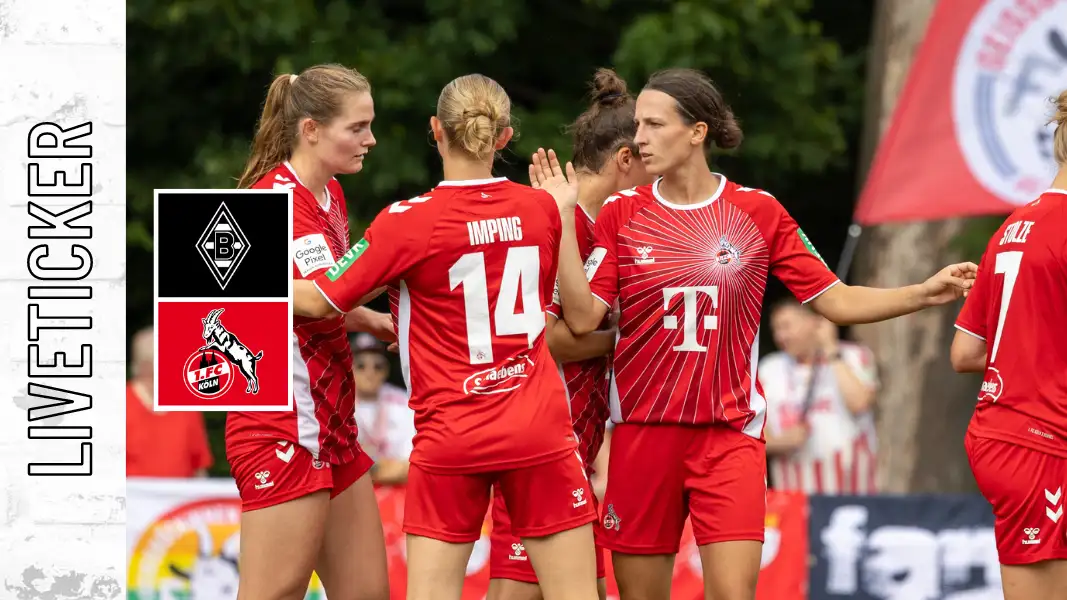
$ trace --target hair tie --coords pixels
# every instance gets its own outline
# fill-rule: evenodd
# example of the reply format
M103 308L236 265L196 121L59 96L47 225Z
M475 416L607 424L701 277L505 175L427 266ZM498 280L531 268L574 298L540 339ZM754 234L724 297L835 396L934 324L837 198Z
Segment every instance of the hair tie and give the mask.
M601 97L601 101L604 102L612 100L621 97L623 94L619 92L609 92Z
M299 75L293 74L290 77L289 82L291 85L297 80L298 76Z

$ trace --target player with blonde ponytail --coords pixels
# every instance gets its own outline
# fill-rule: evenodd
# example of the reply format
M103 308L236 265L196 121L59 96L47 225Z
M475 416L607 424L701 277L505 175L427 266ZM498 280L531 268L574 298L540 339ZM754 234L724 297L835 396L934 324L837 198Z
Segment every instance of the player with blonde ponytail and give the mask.
M974 286L959 315L949 357L956 371L982 373L984 377L964 443L979 490L992 505L1005 600L1067 598L1067 520L1062 518L1065 501L1062 493L1067 484L1067 336L1067 105L1067 89L1053 101L1053 153L1059 169L1048 190L1029 203L1016 209L989 241Z

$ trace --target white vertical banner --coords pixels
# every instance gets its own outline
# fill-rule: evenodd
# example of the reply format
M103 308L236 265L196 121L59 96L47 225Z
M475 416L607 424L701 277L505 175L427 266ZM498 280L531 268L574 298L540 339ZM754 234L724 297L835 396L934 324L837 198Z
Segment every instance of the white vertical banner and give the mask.
M112 600L125 597L125 298L125 146L126 124L125 3L121 0L0 0L0 231L3 249L0 271L0 553L0 597Z

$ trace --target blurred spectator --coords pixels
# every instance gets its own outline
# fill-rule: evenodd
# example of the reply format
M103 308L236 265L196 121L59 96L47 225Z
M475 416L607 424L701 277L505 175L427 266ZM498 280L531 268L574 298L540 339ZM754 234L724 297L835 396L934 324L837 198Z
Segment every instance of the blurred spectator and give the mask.
M153 412L154 374L154 330L150 327L138 331L132 339L130 364L132 377L126 388L126 410L127 430L126 465L127 477L167 477L184 478L205 476L213 460L208 444L203 416L198 412Z
M406 482L413 438L415 434L414 415L408 404L408 395L405 390L387 382L390 366L385 346L370 334L360 333L350 337L354 357L353 365L357 394L356 418L359 432L359 443L375 462L372 475L375 482L381 484L397 484Z
M766 435L772 485L775 489L817 494L872 494L876 492L875 457L876 443L873 407L878 381L873 356L868 348L839 340L837 326L790 298L772 308L771 325L775 342L780 351L770 354L760 361L757 373L768 404Z

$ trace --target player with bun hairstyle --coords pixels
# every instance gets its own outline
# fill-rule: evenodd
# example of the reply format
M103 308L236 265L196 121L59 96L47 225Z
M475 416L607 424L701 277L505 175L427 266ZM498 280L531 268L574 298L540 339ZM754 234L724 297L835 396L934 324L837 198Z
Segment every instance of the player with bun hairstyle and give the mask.
M354 377L346 329L368 331L388 338L391 331L389 316L362 309L342 317L294 319L294 410L286 412L230 412L227 417L226 451L242 500L239 600L303 599L314 569L331 599L388 598L388 574L382 527L369 470L373 463L357 442ZM374 114L369 81L355 70L338 65L317 65L298 74L277 75L269 89L248 163L237 187L244 188L293 190L294 247L318 249L317 260L310 264L294 255L293 279L314 277L343 256L349 246L347 209L343 193L334 173L359 173L368 150L376 143L370 127Z
M614 192L651 181L636 154L634 112L635 101L624 81L611 69L598 69L591 84L590 105L569 128L573 138L574 160L581 186L576 227L583 258L591 251L595 219L605 199ZM546 338L553 357L560 363L560 370L567 387L574 433L578 440L579 452L589 477L593 475L593 464L604 440L605 424L608 418L607 377L609 364L608 355L614 346L615 330L607 327L576 338L559 322L560 306L556 300L548 308ZM494 495L491 546L489 600L535 600L541 597L537 576L528 561L520 539L511 532L510 518L503 497L496 488ZM598 590L601 598L606 597L602 549L596 548ZM590 483L583 489L582 498L597 507L597 499Z
M408 600L459 599L474 542L479 539L493 487L498 486L508 507L513 532L521 538L546 599L592 600L597 597L592 523L597 517L592 505L583 495L588 483L572 429L565 390L545 341L545 308L551 302L561 227L556 201L547 193L491 175L495 155L512 137L509 97L497 82L481 74L458 77L443 88L430 126L443 162L444 180L429 192L391 204L376 217L364 237L334 267L311 282L294 282L294 313L315 317L349 311L380 286L393 285L399 290L397 302L399 352L417 428L411 455L403 530L407 533Z
M965 448L979 489L992 506L1005 600L1067 598L1067 520L1064 515L1067 496L1067 326L1067 95L1066 90L1055 99L1053 153L1059 169L1049 189L1027 205L1017 208L991 238L980 264L978 278L959 315L950 355L953 366L958 372L984 373L984 379L965 439Z
M700 551L706 597L718 600L754 600L764 531L766 464L763 430L767 407L756 374L760 317L767 275L774 274L803 302L838 324L879 321L955 300L972 286L975 264L951 265L921 285L888 290L843 285L827 267L780 203L769 193L737 184L710 170L707 155L710 148L735 149L744 138L732 111L708 77L696 70L672 69L653 74L637 98L635 143L645 168L659 180L609 197L597 219L594 248L583 268L574 232L576 198L580 192L571 164L566 177L553 153L539 152L534 170L541 187L564 199L560 206L564 229L560 253L559 286L566 326L578 336L596 328L617 299L621 310L610 388L611 418L615 423L600 541L613 552L614 569L622 599L669 597L672 571L685 519L689 515Z

